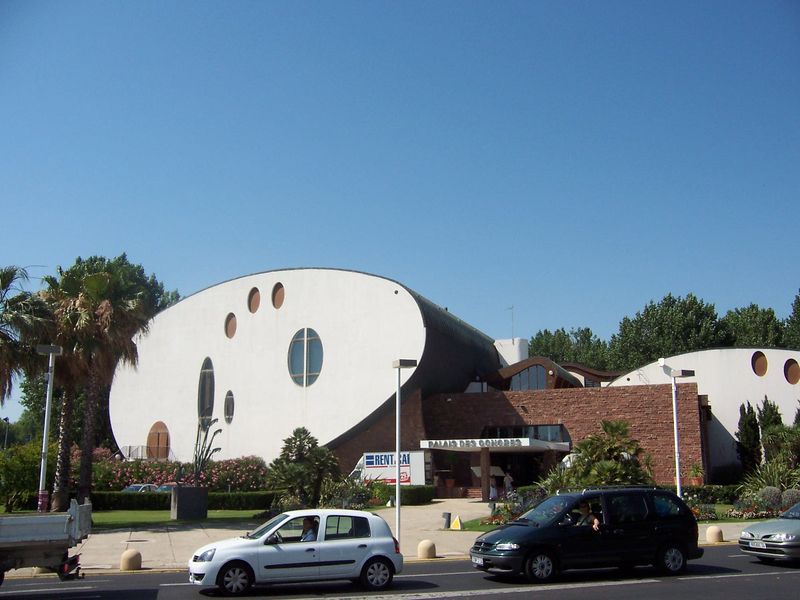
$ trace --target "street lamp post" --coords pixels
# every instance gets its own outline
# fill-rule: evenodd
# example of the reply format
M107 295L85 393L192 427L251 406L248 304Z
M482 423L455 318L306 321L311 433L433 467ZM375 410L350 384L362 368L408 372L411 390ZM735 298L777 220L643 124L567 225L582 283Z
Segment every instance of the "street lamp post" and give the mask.
M4 445L3 450L7 449L8 432L9 428L9 418L7 417L3 417L3 422L4 420L6 425L5 432Z
M54 374L55 356L62 354L62 347L54 345L37 345L36 350L39 355L49 355L47 379L47 387L44 422L41 458L37 512L47 512L48 508L48 492L46 488L46 471L50 417L54 379Z
M400 515L401 503L401 493L400 482L401 470L400 466L401 438L401 372L402 368L412 368L417 366L417 361L413 359L397 359L392 363L393 368L397 369L396 410L396 444L395 465L396 469L395 474L396 479L395 484L395 506L396 528L396 535L399 543L401 537L400 530L401 519Z
M673 369L666 365L665 358L659 358L659 364L667 375L671 377L673 422L675 464L676 472L676 489L678 497L682 497L680 466L679 433L678 424L677 401L677 393L676 378L681 377L688 377L696 375L694 370Z

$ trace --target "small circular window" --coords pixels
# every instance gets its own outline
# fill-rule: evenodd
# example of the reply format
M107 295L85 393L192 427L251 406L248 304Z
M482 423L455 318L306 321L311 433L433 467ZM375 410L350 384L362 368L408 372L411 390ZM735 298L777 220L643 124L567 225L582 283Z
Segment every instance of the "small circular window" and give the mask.
M229 390L226 395L224 405L224 418L226 423L229 425L232 421L234 413L234 397L233 392Z
M752 370L757 376L762 377L767 373L768 366L768 362L766 357L761 351L757 351L752 355L751 362Z
M797 384L800 380L800 366L795 359L788 359L784 366L784 374L787 382L793 385Z
M312 385L320 375L323 359L323 349L321 341L317 333L313 329L305 328L297 332L290 343L288 355L288 364L290 376L295 383L304 387Z
M212 418L214 403L214 391L215 383L213 365L212 360L208 357L203 361L199 378L198 391L198 400L197 409L199 422L204 429L208 428Z
M250 313L256 313L260 306L260 292L258 288L254 287L249 292L247 301L248 305L248 309Z
M275 309L279 309L283 305L285 297L285 290L283 284L279 282L274 285L272 292L272 304Z
M224 327L226 336L230 339L234 337L236 332L237 326L237 321L236 317L234 313L229 313L226 318Z

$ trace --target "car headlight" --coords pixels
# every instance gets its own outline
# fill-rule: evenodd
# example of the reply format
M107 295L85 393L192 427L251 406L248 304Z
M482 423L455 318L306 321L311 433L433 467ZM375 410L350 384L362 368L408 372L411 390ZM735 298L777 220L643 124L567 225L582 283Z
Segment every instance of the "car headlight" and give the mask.
M518 550L520 547L520 545L516 543L504 542L506 543L498 543L495 548L499 551Z
M781 542L792 541L798 537L796 535L785 533L778 533L771 536L771 540Z
M740 537L743 538L748 539L756 537L750 532L745 530L742 532Z
M215 548L207 550L194 558L194 562L207 562L212 560L214 556L215 552Z

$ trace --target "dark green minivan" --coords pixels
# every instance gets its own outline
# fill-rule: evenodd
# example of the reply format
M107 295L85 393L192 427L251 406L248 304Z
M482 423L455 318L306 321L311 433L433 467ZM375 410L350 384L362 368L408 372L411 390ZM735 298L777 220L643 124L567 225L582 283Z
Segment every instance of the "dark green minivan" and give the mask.
M641 565L653 565L666 574L676 574L685 571L687 560L701 557L704 551L698 547L698 526L692 511L680 498L670 491L651 487L600 487L558 494L549 497L514 521L479 536L470 550L471 561L475 568L495 574L522 574L535 583L551 581L562 570L579 568L618 567L626 568Z

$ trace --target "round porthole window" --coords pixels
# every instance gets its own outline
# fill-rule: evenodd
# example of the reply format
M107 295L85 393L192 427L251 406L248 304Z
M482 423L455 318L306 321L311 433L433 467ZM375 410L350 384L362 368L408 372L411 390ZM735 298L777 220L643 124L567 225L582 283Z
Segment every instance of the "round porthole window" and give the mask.
M226 336L230 339L234 337L237 327L237 321L236 317L234 313L230 313L226 316L224 327Z
M304 328L297 332L290 343L288 355L288 366L290 376L295 383L303 387L311 386L320 375L323 359L323 349L321 341L314 329Z
M283 305L285 297L285 291L284 287L282 283L279 282L274 285L272 292L272 304L275 309L279 309Z
M752 355L751 362L752 370L757 376L762 377L767 373L768 367L768 362L766 356L761 351L757 351Z
M254 287L249 292L247 301L249 313L256 313L260 306L260 292L258 288Z
M792 385L797 384L800 380L800 366L795 359L788 359L784 366L784 375L788 383Z
M207 357L202 364L199 378L198 391L198 400L197 409L199 422L204 429L208 428L212 417L214 405L214 389L215 385L213 365L211 359Z

